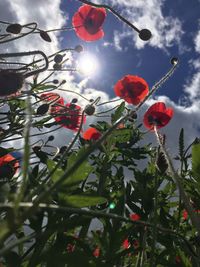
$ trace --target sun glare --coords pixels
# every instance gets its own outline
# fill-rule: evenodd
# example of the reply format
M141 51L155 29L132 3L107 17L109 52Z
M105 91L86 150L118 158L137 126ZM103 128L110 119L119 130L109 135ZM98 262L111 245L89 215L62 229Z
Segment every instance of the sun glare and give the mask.
M82 75L90 76L94 75L98 70L99 67L97 58L93 55L88 53L84 53L79 59L77 65L77 67L80 73L84 74Z

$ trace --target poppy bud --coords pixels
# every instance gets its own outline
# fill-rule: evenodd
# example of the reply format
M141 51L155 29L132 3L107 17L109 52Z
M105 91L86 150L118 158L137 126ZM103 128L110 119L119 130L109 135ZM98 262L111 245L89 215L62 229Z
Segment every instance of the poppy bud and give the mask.
M61 54L57 54L54 58L54 62L57 63L61 63L63 59L63 56Z
M7 32L10 33L14 34L18 34L21 32L22 26L20 24L14 23L16 24L10 24L6 29Z
M168 164L163 153L161 151L160 153L159 151L158 156L156 163L158 170L162 173L160 174L164 174L167 170L168 168Z
M48 137L48 141L53 141L54 140L54 136L52 135Z
M148 41L151 37L152 36L151 32L147 29L142 29L139 33L139 35L140 39L144 41Z
M75 51L79 53L83 51L84 49L82 45L77 45L74 49Z
M85 109L84 110L86 114L90 116L94 114L95 110L95 107L92 105L86 105Z
M178 58L174 57L171 59L171 64L174 65L176 65L178 62Z
M40 31L40 37L47 42L51 42L51 39L49 35L46 31Z
M58 84L59 82L59 80L55 79L53 81L54 84Z
M73 98L71 102L72 103L77 103L78 99L77 98Z
M53 65L53 69L56 70L61 70L62 66L61 64L56 63Z
M24 78L22 74L14 71L4 70L0 70L0 96L7 96L15 93L20 89L21 89L23 84Z
M43 105L39 106L36 113L39 115L43 115L47 113L49 109L49 104L41 104Z

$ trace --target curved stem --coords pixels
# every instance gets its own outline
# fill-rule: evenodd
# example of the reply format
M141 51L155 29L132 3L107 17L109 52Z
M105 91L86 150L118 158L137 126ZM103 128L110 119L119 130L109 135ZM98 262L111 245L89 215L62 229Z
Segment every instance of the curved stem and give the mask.
M133 29L137 32L140 33L140 30L126 19L117 12L111 7L107 5L103 4L98 4L85 0L78 0L78 1L83 3L86 4L96 7L105 8L110 11L117 17L122 21L127 24L127 25Z

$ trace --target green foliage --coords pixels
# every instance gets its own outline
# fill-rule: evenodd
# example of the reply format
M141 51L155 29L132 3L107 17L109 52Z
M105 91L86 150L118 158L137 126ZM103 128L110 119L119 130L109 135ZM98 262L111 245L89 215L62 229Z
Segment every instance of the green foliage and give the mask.
M195 179L198 181L200 180L200 144L198 143L196 143L192 145L192 173Z

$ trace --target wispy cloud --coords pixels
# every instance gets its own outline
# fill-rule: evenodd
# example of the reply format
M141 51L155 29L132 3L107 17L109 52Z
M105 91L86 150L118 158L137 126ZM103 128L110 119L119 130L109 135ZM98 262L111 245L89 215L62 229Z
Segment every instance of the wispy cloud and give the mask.
M182 35L184 34L181 21L178 18L164 15L162 10L164 5L165 1L161 0L140 0L136 1L122 0L110 0L105 3L110 4L120 11L121 14L136 26L140 29L145 28L150 29L152 33L153 37L149 42L145 42L139 39L136 33L132 30L125 27L123 31L114 31L114 41L116 49L120 50L124 49L122 42L126 37L129 42L130 39L129 46L131 42L137 49L145 48L143 47L148 44L148 45L165 50L175 44L177 44L180 50L184 50L185 48L181 42Z

